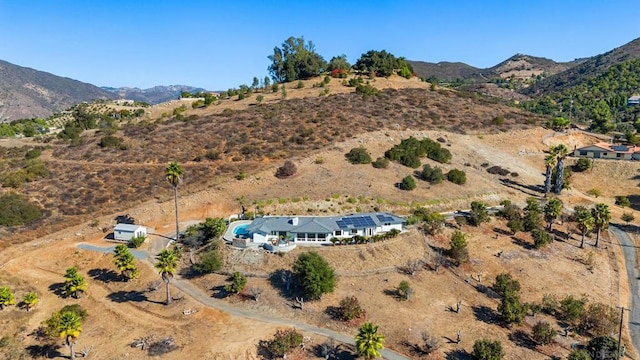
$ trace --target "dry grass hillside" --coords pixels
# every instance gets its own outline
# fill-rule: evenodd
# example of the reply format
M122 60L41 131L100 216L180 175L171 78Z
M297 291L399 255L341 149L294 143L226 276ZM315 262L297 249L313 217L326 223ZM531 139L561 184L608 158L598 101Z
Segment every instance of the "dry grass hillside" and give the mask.
M297 255L310 248L299 248L285 256L224 248L225 270L252 273L247 286L265 289L259 301L249 300L248 295L224 296L219 289L228 282L226 276L215 274L189 280L205 295L236 309L279 317L278 324L239 317L211 309L190 295L168 307L162 304L163 291L148 291L149 283L161 280L156 271L144 261L138 261L142 278L128 283L118 281L110 255L77 249L78 242L107 247L102 229L110 229L117 214L128 213L160 234L170 234L174 225L172 195L162 173L170 160L182 162L186 171L179 198L181 228L208 217L225 217L240 211L240 207L269 214L339 214L379 210L405 215L418 205L435 210L466 209L474 199L495 205L505 198L520 204L529 196L541 197L545 152L551 145L562 143L573 149L597 141L583 132L555 133L538 127L540 119L500 103L455 92L417 88L389 89L367 100L353 93L294 98L277 102L266 99L260 104L199 116L186 114L183 119L131 122L116 133L128 146L124 149L103 149L96 145L104 134L88 131L83 144L72 146L54 141L47 144L27 143L28 147L43 146L41 158L51 175L24 185L17 190L45 207L45 219L25 227L0 230L0 285L9 285L20 299L27 291L36 291L42 300L35 310L28 313L13 306L1 311L0 338L5 337L0 355L62 358L68 351L58 341L48 342L36 336L39 324L64 305L77 302L89 311L77 348L94 345L94 357L104 359L147 358L146 352L128 346L134 339L153 334L157 338L173 336L178 349L160 358L260 359L256 345L293 320L319 326L353 337L359 324L333 320L330 312L344 296L357 295L367 312L366 319L377 323L386 338L385 346L414 359L467 359L475 340L488 336L501 341L508 359L566 358L572 343L588 340L582 335L557 336L552 345L537 345L531 338L532 325L543 319L560 331L562 324L547 314L528 315L522 325L506 326L497 315L499 301L485 290L499 273L508 272L522 283L522 301L538 303L544 294L588 296L589 301L614 306L628 302L627 280L615 241L605 233L601 248L580 249L574 225L565 219L554 224L557 240L544 249L534 249L530 233L510 234L504 220L495 219L479 227L461 226L468 235L470 261L460 267L432 268L437 250L447 248L455 225L451 222L441 234L427 237L414 226L395 239L373 244L314 248L335 268L339 278L336 291L304 306L304 310L292 308L293 294L283 290L282 284L267 277L279 269L290 269ZM401 191L394 184L416 170L394 163L383 169L348 163L344 156L351 148L364 146L374 159L407 136L435 139L454 156L448 165L421 158L423 164L466 171L468 181L460 186L446 181L433 186L419 179L414 191ZM608 203L613 211L612 222L618 222L623 211L637 214L639 162L597 161L593 170L572 174L571 187L560 196L568 209L577 204ZM62 299L55 293L66 268L75 264L90 283L88 294L80 300ZM22 167L27 148L1 147L3 172ZM439 340L440 348L430 356L417 354L415 346L426 330ZM392 294L401 280L409 281L416 293L407 301L400 301ZM273 175L285 159L292 159L297 167L296 175L282 180ZM317 359L311 349L326 338L309 332L309 347L290 358ZM412 276L398 271L408 260L424 259L428 265ZM613 204L615 195L629 195L636 208L622 208ZM486 169L495 165L508 170L508 176L489 174ZM464 304L459 314L447 309L459 300ZM598 199L586 193L595 187L603 193ZM354 357L352 349L343 345L345 359ZM195 315L183 315L188 308L199 310ZM463 342L452 341L460 329ZM181 267L189 266L189 256L185 255ZM299 91L320 91L308 86ZM161 239L151 235L151 244Z
M31 226L40 235L60 229L70 222L76 223L125 209L150 199L164 199L171 194L163 179L164 168L169 161L178 161L186 167L187 174L182 191L186 193L197 191L245 173L250 175L280 163L285 159L296 159L328 149L333 145L369 132L436 129L456 133L494 133L531 127L541 122L540 118L487 98L446 90L430 90L417 80L403 80L411 86L399 89L400 79L375 79L375 84L390 86L379 95L366 99L341 84L334 85L349 92L321 97L302 97L310 91L321 91L310 86L289 91L288 99L276 102L267 95L264 104L248 106L248 99L243 106L232 99L180 117L160 118L153 121L125 121L114 135L123 139L124 148L101 148L98 144L105 134L98 131L84 132L82 144L73 146L54 140L43 147L42 160L49 172L49 177L24 184L19 191L44 208L46 217ZM18 170L27 147L12 156L14 150L4 150L5 170ZM0 229L2 235L12 234L11 242L20 242L35 235L28 229ZM219 113L197 115L196 113L224 109Z

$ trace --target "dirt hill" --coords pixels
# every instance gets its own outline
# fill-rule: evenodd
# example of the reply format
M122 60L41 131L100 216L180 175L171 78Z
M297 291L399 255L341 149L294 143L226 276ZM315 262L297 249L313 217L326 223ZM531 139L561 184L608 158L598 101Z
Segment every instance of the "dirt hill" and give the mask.
M52 114L84 101L91 101L97 99L112 99L117 97L112 93L90 84L40 71L16 65L0 60L0 122L26 118L39 117L44 118Z

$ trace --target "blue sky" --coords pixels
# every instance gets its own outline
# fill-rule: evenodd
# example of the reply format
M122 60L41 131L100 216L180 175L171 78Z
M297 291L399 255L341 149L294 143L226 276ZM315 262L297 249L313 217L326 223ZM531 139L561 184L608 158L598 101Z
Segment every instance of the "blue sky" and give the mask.
M352 64L367 50L385 50L411 60L463 62L481 68L493 66L518 52L563 61L600 54L640 37L637 1L610 0L606 1L589 0L489 1L475 0L371 1L238 1L194 0L190 1L102 0L73 1L69 0L0 0L0 59L16 64L102 86L126 86L146 88L156 85L192 85L215 91L250 83L255 75L261 79L267 75L268 57L288 36L303 37L314 42L317 52L327 59L345 53Z

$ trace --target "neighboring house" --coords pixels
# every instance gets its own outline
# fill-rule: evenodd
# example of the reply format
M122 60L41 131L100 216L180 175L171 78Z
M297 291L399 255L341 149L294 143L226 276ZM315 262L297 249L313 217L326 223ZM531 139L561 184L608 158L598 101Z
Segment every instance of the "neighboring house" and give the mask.
M401 232L406 219L387 213L363 213L344 216L268 216L257 218L246 226L246 236L251 239L251 243L266 243L284 241L296 243L317 244L331 243L332 238L342 239L353 237L357 235L367 237L388 232L395 229Z
M614 145L603 142L599 143L580 148L574 149L573 155L577 157L598 158L609 159L632 160L640 160L640 148L636 146L618 145Z
M627 105L640 105L640 95L636 95L629 97L627 101Z
M118 223L114 228L114 240L123 241L130 241L133 237L146 236L147 234L147 228L143 226L139 225L122 223Z

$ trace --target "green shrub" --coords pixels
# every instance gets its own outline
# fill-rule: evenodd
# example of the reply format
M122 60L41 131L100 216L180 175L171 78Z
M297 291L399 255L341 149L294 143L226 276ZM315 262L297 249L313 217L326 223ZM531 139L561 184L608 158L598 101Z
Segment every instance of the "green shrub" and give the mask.
M550 234L545 230L540 228L536 228L531 231L533 239L534 239L534 245L536 249L539 249L553 242L553 238L551 234Z
M505 296L502 299L500 304L497 309L503 320L509 324L513 323L522 324L524 318L528 311L528 305L521 302L519 294L516 292L507 292Z
M31 149L27 151L24 158L28 160L37 158L41 156L41 150L37 149Z
M588 193L586 194L597 198L601 196L602 194L600 190L596 188L591 188L593 189L589 189L586 193Z
M124 139L110 135L106 136L102 137L98 145L103 148L110 148L108 147L115 148L119 148L122 144Z
M413 293L414 292L410 285L408 281L402 280L404 281L401 281L396 290L399 299L404 301L408 300Z
M615 204L620 206L623 207L629 207L631 204L629 199L625 196L616 196L615 199Z
M444 178L444 175L441 168L437 167L437 166L432 168L430 165L427 164L423 166L423 170L420 174L421 179L426 181L432 184L437 184L442 182Z
M41 210L38 206L29 202L24 196L12 192L11 192L0 195L0 225L7 226L16 226L25 224L39 219L42 215Z
M303 335L298 332L294 329L288 329L284 330L278 330L274 336L273 340L268 341L266 345L266 349L270 352L272 356L281 358L285 356L288 352L294 349L299 348L303 341Z
M414 179L412 175L408 175L404 178L403 178L400 184L400 189L410 191L410 190L414 190L416 188L416 184Z
M223 267L224 261L221 253L218 248L214 248L206 251L200 257L200 261L193 265L193 269L197 272L202 273L212 273L217 271Z
M362 147L357 147L351 149L345 156L350 163L355 164L369 164L372 160L366 148Z
M574 323L581 317L585 310L586 299L583 298L581 299L574 298L572 295L568 295L560 302L560 306L558 310L560 316L558 317L562 320L565 320Z
M372 161L372 166L375 168L387 168L389 164L389 160L386 158L382 157L378 157L373 163Z
M336 285L336 277L334 269L330 266L322 256L315 252L311 251L299 255L294 266L293 270L296 277L303 288L306 296L312 300L319 299L323 294L333 292Z
M467 261L468 261L468 251L467 247L466 234L460 231L456 230L451 236L449 253L457 265L459 265Z
M365 84L361 84L356 86L356 93L359 94L363 95L363 98L366 98L370 96L375 96L379 94L379 90L376 88L370 85Z
M603 357L603 359L610 360L616 360L620 359L618 352L618 341L611 336L597 336L599 337L592 338L587 345L586 349L588 353L597 355L598 354L606 354L606 357Z
M137 248L139 247L145 242L146 238L145 236L135 236L131 238L130 243L133 248Z
M225 291L232 294L237 294L241 292L244 288L246 286L247 278L241 273L237 271L232 274L232 275L229 280L231 283L224 286Z
M505 121L504 117L500 116L499 116L492 118L492 124L495 125L499 126L504 124L505 122Z
M364 316L365 312L362 308L358 300L355 296L350 296L342 299L338 308L337 313L338 318L344 321L350 321Z
M497 275L494 283L492 287L493 291L504 297L508 293L514 292L516 293L520 291L521 287L519 281L512 279L511 273L502 273Z
M305 83L301 80L299 80L296 86L297 89L301 89L305 87Z
M475 360L499 360L503 358L505 353L499 340L493 340L483 339L474 341L472 357Z
M588 170L592 167L592 161L586 158L579 158L574 167L576 171L580 172Z
M461 185L466 183L466 174L464 171L456 169L451 169L447 174L447 180L456 184Z
M553 342L554 337L557 335L557 331L547 322L543 321L540 321L533 326L532 333L533 339L540 344L544 345Z

